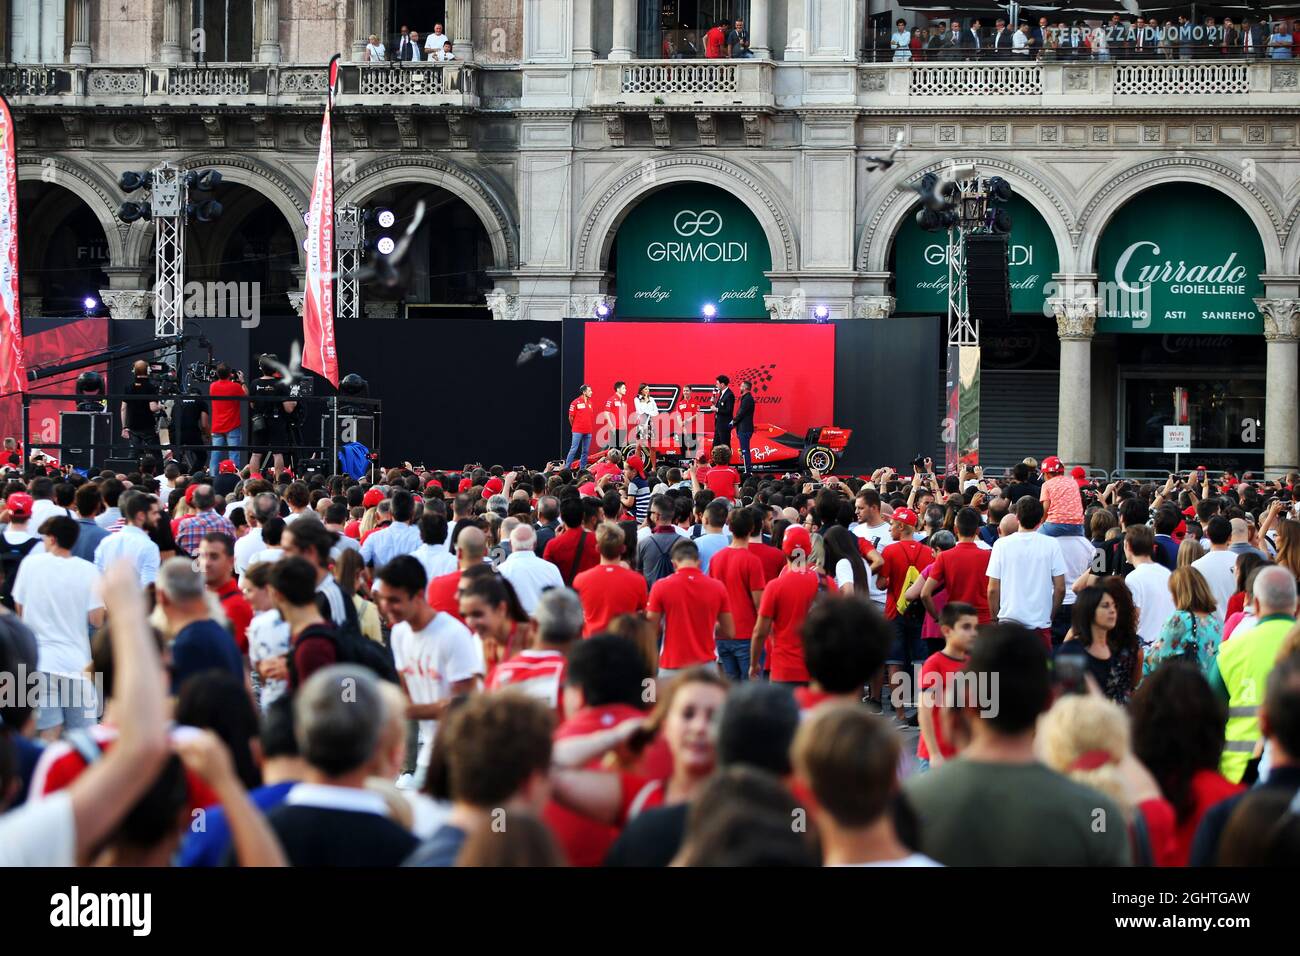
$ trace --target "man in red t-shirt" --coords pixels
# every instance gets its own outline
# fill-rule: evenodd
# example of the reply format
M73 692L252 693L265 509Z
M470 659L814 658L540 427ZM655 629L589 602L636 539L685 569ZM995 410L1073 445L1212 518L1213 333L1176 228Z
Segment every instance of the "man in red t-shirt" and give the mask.
M590 520L591 528L586 527L587 510L582 499L565 498L561 506L561 520L565 528L547 543L543 557L559 569L566 586L571 586L577 575L590 568L597 566L600 560L594 530L595 517L599 512L599 507L592 510Z
M978 535L981 522L978 510L964 506L954 520L959 544L935 558L922 591L922 598L928 613L936 620L940 619L933 598L940 589L946 591L948 600L969 604L976 609L979 624L986 624L992 621L987 598L987 570L992 551L979 546Z
M716 661L715 628L718 639L731 640L735 634L726 586L701 572L698 548L693 540L683 537L670 549L674 573L656 581L649 594L647 616L657 633L662 620L663 634L659 674L660 679L672 677L680 670Z
M886 658L889 679L892 686L897 673L924 659L924 647L921 640L922 618L910 614L900 614L897 604L906 585L909 569L916 567L918 574L934 561L933 550L913 538L918 520L915 512L906 507L895 509L891 518L890 531L892 542L881 551L883 566L878 576L879 585L886 590L885 615L894 624L896 639ZM896 719L906 724L905 702L898 698L895 702Z
M751 509L737 508L730 513L727 523L732 535L731 544L712 555L708 575L726 586L736 636L730 640L719 639L716 643L718 658L724 672L731 680L744 681L749 677L750 644L766 579L761 561L750 549L750 537L754 530L754 517Z
M627 389L625 381L619 380L614 383L613 393L605 402L601 414L598 442L606 447L622 448L626 443L628 415L628 404L625 398Z
M749 677L756 680L762 672L761 652L768 635L772 637L770 658L767 662L772 682L805 686L811 680L804 658L801 629L809 609L823 587L821 573L811 559L812 545L808 531L799 524L787 528L781 545L787 560L786 568L777 579L767 584L764 590L751 643Z
M241 422L244 403L231 399L248 395L242 380L242 373L232 371L224 362L217 366L215 380L211 383L209 391L211 402L211 441L214 446L238 446L242 444ZM214 475L218 473L220 462L225 456L215 447L210 455L209 472ZM238 466L241 460L240 451L230 451L228 457Z
M717 497L733 502L737 500L741 474L729 464L731 457L731 448L727 446L717 446L712 449L711 456L712 465L700 480Z
M781 549L762 541L763 534L770 534L771 528L770 519L772 511L763 506L756 506L752 509L754 517L754 528L749 545L749 550L759 558L764 570L765 583L769 583L777 578L785 568L785 556Z
M626 540L622 528L612 522L606 522L597 527L596 541L600 556L600 565L580 573L574 578L573 587L581 599L584 616L583 638L605 630L611 620L621 615L643 613L647 605L648 594L645 576L622 565L622 558Z
M247 658L249 651L247 629L253 614L252 608L240 589L234 575L234 539L223 532L211 532L202 537L198 550L198 562L207 587L220 601L224 612L231 625L232 634L243 656Z
M719 24L715 24L705 35L705 57L711 59L724 57L725 35L723 24L727 21L723 21Z
M592 435L595 430L595 412L592 400L592 387L585 384L580 387L579 395L569 404L568 417L572 435L571 446L565 460L565 468L572 466L576 461L580 470L586 466Z

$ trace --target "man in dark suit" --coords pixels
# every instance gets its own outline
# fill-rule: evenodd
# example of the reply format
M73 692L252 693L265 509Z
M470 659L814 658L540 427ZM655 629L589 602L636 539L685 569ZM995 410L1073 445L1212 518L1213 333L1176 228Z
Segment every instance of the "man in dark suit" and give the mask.
M418 61L422 59L423 55L421 47L421 41L418 32L413 30L409 34L403 43L399 43L399 51L397 59L400 61Z
M747 478L752 470L750 445L754 428L755 401L751 393L752 384L748 381L741 381L740 386L741 394L733 422L740 445L744 467L744 473Z
M1005 19L999 18L996 22L996 29L990 45L992 46L991 57L995 59L1005 59L1009 57L1013 46L1014 31L1008 27Z
M1243 25L1241 35L1242 48L1245 56L1250 57L1262 57L1266 55L1268 37L1260 24L1248 17L1243 19Z
M1050 45L1051 32L1047 17L1040 17L1038 25L1030 30L1030 37L1032 41L1031 48L1036 56L1043 56L1045 51Z
M977 19L973 19L969 28L962 32L962 46L965 51L965 59L972 60L978 60L984 58L984 40L982 34L982 23Z
M724 374L719 374L715 383L717 391L714 404L715 420L714 447L725 445L729 446L731 440L732 422L735 410L735 395L729 387L729 377Z
M928 51L935 51L926 58L935 60L947 58L943 51L947 40L946 25L941 21L936 24L936 28L931 34L926 47Z
M394 60L399 61L411 58L408 51L412 45L409 28L405 25L402 25L398 42L393 45L393 51L392 55Z

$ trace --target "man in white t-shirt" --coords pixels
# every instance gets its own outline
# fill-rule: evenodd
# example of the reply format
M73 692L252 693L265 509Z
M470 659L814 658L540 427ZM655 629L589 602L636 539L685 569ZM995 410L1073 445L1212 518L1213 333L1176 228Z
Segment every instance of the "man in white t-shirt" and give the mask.
M94 724L99 712L93 684L83 674L90 660L89 627L103 624L103 603L98 592L99 572L92 563L71 554L79 533L78 523L64 514L48 519L43 527L44 553L31 554L19 565L13 592L17 612L36 635L39 651L37 667L42 676L42 701L36 727L42 739L56 740L64 728L71 730Z
M253 561L255 555L269 547L264 540L262 528L266 522L279 516L279 501L275 494L268 492L263 492L250 499L244 499L245 507L245 516L250 529L248 533L236 541L234 552L236 574L242 574Z
M378 571L380 607L392 626L390 642L396 668L410 703L406 717L420 721L420 752L417 760L416 787L420 786L430 762L437 725L454 697L474 692L479 669L479 656L475 640L470 631L453 616L430 608L425 597L427 580L420 562L410 555L401 555L388 562Z
M1124 539L1125 555L1134 568L1124 578L1139 614L1137 630L1143 645L1148 647L1156 641L1165 623L1176 610L1169 588L1170 571L1154 560L1154 533L1149 526L1141 525L1126 529Z
M424 49L427 60L434 60L438 59L448 38L444 33L443 24L439 23L434 26L433 31L427 37L424 44Z
M1236 566L1239 555L1229 549L1232 528L1230 520L1220 515L1214 515L1206 524L1206 535L1209 541L1209 552L1192 563L1192 567L1202 574L1215 598L1216 604L1215 615L1222 625L1226 617L1227 605L1236 590Z
M530 524L519 524L509 534L510 554L498 569L501 575L510 581L525 612L533 616L544 591L564 587L564 581L558 566L535 555L536 533Z
M1068 535L1055 538L1061 549L1066 568L1065 581L1067 585L1062 603L1053 619L1052 630L1054 645L1062 642L1071 625L1074 604L1078 596L1069 585L1075 581L1092 566L1096 550L1089 538L1079 535Z
M876 552L882 551L884 547L893 541L890 531L891 525L881 515L881 500L878 492L873 489L864 489L859 492L855 501L855 511L858 522L852 529L853 533L870 541ZM883 613L887 592L879 587L876 574L869 574L869 597Z
M1066 565L1058 539L1036 533L1044 514L1043 506L1037 498L1024 496L1017 502L1015 511L1020 530L1002 537L994 545L987 570L990 614L999 621L1012 621L1039 632L1050 651L1050 625L1064 598Z

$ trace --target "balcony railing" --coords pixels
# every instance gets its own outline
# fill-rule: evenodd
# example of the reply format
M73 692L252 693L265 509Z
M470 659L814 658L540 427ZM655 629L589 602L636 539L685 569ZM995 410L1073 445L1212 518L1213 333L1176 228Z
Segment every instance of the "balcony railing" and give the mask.
M1300 106L1300 60L1176 60L1137 62L1070 61L1017 63L987 62L865 64L858 66L858 104L872 108L913 107L1004 107L1151 106L1153 97L1174 97L1179 104L1193 106Z
M0 91L18 105L42 105L54 101L76 105L129 106L136 102L148 106L291 105L324 103L327 90L327 72L324 66L255 64L179 65L65 65L0 67ZM478 105L474 66L462 63L416 64L344 64L340 69L339 106L357 102L375 105L474 107Z
M592 106L740 107L745 108L765 108L774 105L772 78L775 67L770 60L658 60L621 62L602 61L595 64L595 79Z

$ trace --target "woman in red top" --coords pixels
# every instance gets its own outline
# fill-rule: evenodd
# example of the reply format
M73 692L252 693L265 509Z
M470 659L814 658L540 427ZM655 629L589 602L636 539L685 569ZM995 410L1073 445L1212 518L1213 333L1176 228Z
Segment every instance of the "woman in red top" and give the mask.
M531 635L531 626L529 617L522 607L510 583L485 566L482 573L463 572L458 589L461 619L482 641L487 677L496 665L529 646Z
M558 767L581 767L601 753L621 748L639 750L659 732L671 756L671 772L663 768L648 774L555 769L551 776L554 798L560 803L591 818L620 827L647 809L689 802L716 766L716 750L712 735L712 725L725 700L729 685L713 668L700 667L686 671L673 680L649 721L629 720L610 730L557 742L552 762Z
M1194 834L1207 808L1245 788L1226 779L1218 771L1225 738L1226 709L1196 665L1169 659L1144 680L1131 701L1134 752L1153 775L1175 812L1174 843L1170 853L1170 865L1187 866Z

